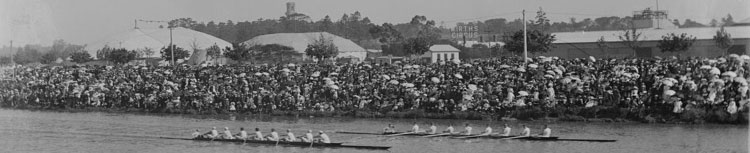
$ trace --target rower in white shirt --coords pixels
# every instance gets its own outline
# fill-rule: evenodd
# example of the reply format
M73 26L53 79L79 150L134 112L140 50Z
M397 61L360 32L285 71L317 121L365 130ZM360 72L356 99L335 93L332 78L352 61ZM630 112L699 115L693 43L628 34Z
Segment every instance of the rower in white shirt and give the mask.
M412 127L412 128L409 132L415 133L422 132L419 127L417 123L415 121L414 124Z
M195 132L192 133L192 137L195 138L199 138L201 135L198 128L197 130L196 128Z
M217 132L216 127L213 127L211 131L210 131L205 134L204 133L204 138L209 138L214 139L218 137L219 135L218 130Z
M312 130L308 130L308 131L303 138L302 136L301 138L303 142L307 142L310 143L314 141L314 137L312 133Z
M321 138L316 141L319 143L331 143L330 139L327 134L326 135L323 131L319 131L319 137Z
M271 131L270 135L269 135L265 138L269 141L277 141L279 140L279 136L277 132L276 133L275 129L272 128Z
M492 134L492 130L493 131L490 125L491 124L487 124L487 126L482 134L479 135L486 135L484 136Z
M255 128L255 136L252 138L255 140L264 140L264 137L262 133L259 129L260 128Z
M511 128L506 124L504 124L504 129L502 134L500 135L503 136L510 136L511 132Z
M284 140L289 142L293 142L297 141L297 139L293 133L292 133L290 129L287 129L287 138Z
M545 125L545 129L543 131L540 135L540 137L550 137L551 133L551 129L547 126L549 125Z
M384 129L384 133L389 134L396 133L395 128L396 127L391 124L390 124L385 128Z
M530 136L530 129L525 125L523 125L523 130L520 135L521 136Z
M461 132L462 134L467 135L471 135L472 131L473 128L469 125L471 124L466 123L468 124L465 124L465 128L464 131Z
M452 124L451 124L446 128L446 130L442 132L444 133L454 133L454 128Z
M238 139L247 139L248 137L248 135L246 131L245 131L243 127L240 128L241 132L240 130L239 134L235 135L235 138Z
M225 127L224 129L224 133L223 138L226 139L234 139L234 138L231 133L228 127Z
M431 125L428 131L427 130L428 134L436 134L437 130L437 128L434 123L431 123Z

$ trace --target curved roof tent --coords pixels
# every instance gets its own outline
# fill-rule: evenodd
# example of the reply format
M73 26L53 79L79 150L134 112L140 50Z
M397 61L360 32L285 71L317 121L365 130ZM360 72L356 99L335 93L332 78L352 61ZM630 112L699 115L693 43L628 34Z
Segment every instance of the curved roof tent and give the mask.
M170 30L167 28L159 28L155 29L132 29L128 31L114 35L108 38L87 44L86 49L92 56L95 56L97 51L106 46L117 48L124 48L130 50L135 50L147 48L150 48L156 52L149 57L161 57L159 50L164 47L169 45L170 41ZM225 41L216 37L200 32L185 28L177 27L172 30L172 35L173 43L177 46L185 49L189 51L192 51L194 44L200 51L215 44L221 48L228 47L232 47L231 43ZM195 53L191 53L192 56Z
M333 43L338 47L339 51L337 58L342 57L347 57L351 56L364 60L367 54L366 50L352 41L339 36L334 35L327 32L310 32L306 33L282 33L270 34L258 36L244 42L243 43L247 45L256 45L277 44L292 47L297 52L303 54L309 43L311 43L320 38L321 35L328 39L332 39Z

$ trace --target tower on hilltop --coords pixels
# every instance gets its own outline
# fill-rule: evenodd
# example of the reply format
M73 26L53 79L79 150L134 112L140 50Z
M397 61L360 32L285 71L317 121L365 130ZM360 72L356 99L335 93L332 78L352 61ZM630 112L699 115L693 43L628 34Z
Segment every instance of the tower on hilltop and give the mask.
M288 16L292 15L297 13L295 9L295 3L293 2L287 2L286 5L286 11L285 15Z

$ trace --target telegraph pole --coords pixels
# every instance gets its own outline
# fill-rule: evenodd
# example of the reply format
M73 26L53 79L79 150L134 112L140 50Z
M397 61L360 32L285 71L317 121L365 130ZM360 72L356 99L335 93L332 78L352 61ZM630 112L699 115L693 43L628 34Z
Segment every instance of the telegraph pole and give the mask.
M13 74L12 72L14 79L16 76L15 67L15 63L14 59L13 59L15 55L13 47L13 42L14 41L10 40L10 49L11 53L10 57L11 61L10 62L12 63L11 67L12 65L11 71L13 71Z
M527 65L528 61L527 60L528 56L527 45L527 32L526 23L527 21L525 19L525 10L523 10L522 13L523 31L523 37L524 51L524 55L523 59L524 61L524 65Z
M170 29L170 42L169 46L170 44L169 48L170 46L171 57L173 69L175 68L175 64L174 51L173 40L172 33L173 27L168 28Z

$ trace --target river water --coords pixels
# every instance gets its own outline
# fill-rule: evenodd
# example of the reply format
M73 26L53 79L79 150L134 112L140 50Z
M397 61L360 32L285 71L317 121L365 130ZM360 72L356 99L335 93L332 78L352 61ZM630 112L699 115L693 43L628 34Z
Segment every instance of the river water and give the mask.
M640 152L748 152L748 125L719 125L715 124L687 125L624 123L544 122L540 121L532 122L514 121L506 123L513 126L515 134L522 124L530 125L533 133L538 133L544 124L549 124L553 131L553 135L564 138L611 139L619 140L613 143L581 142L550 142L480 139L464 140L444 138L391 137L368 135L356 135L329 133L333 141L356 145L393 146L389 151L351 149L343 148L312 148L265 145L161 139L158 137L179 137L188 138L195 128L205 132L214 126L218 128L228 127L235 132L241 127L250 128L262 128L266 134L272 128L279 130L292 129L298 136L309 130L374 132L380 130L390 122L402 131L408 129L413 122L424 124L435 122L441 131L449 124L457 124L472 123L476 132L483 130L486 124L492 125L497 131L504 122L448 120L380 119L288 117L230 116L161 115L145 114L88 112L80 113L54 112L0 109L0 152L159 152L191 153L224 152L321 152L326 153L389 152L442 152L449 153L462 152L466 153L499 152L529 153L560 152L625 153ZM455 128L462 129L462 125Z

